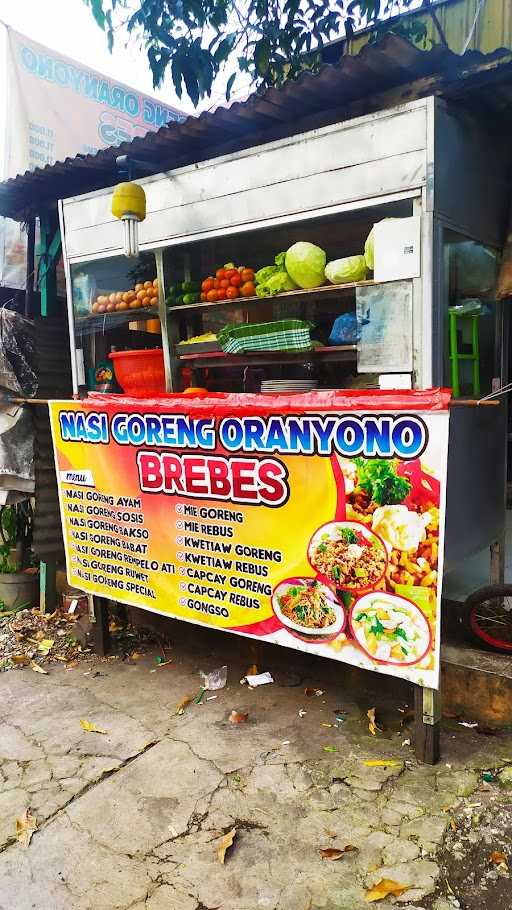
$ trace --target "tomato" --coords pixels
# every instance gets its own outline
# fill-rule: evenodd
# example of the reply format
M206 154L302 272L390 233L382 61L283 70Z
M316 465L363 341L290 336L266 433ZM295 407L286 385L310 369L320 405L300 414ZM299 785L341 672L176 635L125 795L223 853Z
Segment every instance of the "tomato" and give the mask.
M248 268L244 268L241 273L242 283L253 282L255 275L254 270Z
M231 286L229 287L228 287L226 291L226 295L227 299L232 300L237 299L239 296L239 292L238 288Z
M230 268L225 270L225 275L224 277L230 281L233 276L238 274L238 270L235 268Z
M233 270L233 274L230 279L230 282L231 286L238 288L242 283L242 278L239 272L235 270Z
M229 287L229 280L226 278L219 280L219 282L220 288L225 289Z
M249 282L244 283L240 289L240 292L243 297L251 297L256 295L256 289L254 283L251 281L247 281Z
M202 292L200 296L201 302L205 302L207 299L207 297L206 293Z
M212 289L207 292L206 297L207 301L210 302L214 302L218 300L219 299L218 295L218 291L216 289Z
M225 278L225 269L223 268L219 268L216 272L216 278L220 280Z
M220 286L220 282L219 279L215 279L213 283L213 288L217 290L218 290Z
M214 279L211 277L209 277L203 281L201 285L201 289L205 294L207 293L214 288Z

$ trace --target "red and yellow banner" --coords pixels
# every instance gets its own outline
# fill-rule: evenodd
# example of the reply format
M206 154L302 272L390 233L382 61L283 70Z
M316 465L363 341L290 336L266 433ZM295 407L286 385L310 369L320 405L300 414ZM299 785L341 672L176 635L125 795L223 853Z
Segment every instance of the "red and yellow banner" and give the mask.
M197 399L179 395L146 400L96 394L81 402L52 402L50 407L69 583L87 592L177 618L267 640L405 678L430 687L438 686L440 610L448 433L448 393L436 389L428 392L318 392L302 396L220 395Z

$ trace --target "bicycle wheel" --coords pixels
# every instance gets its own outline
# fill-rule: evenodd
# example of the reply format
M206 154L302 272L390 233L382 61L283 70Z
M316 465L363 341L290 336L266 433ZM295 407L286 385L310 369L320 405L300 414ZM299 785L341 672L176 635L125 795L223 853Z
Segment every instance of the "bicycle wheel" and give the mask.
M482 587L470 595L465 602L463 614L463 622L464 628L470 640L480 646L490 650L512 653L512 585L490 585Z

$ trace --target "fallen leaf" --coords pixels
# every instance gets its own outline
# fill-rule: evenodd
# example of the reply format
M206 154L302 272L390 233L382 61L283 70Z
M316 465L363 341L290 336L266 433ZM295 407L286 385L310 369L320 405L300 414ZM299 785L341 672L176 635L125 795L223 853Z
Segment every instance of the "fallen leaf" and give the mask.
M50 651L54 644L54 640L50 639L42 639L38 645L38 651L44 654L46 654Z
M234 724L238 724L245 723L249 717L248 713L239 712L235 710L232 710L228 718L230 723Z
M370 708L367 712L368 722L369 720L368 727L370 733L375 736L380 729L377 725L375 716L376 710L375 708Z
M23 654L17 655L12 655L10 659L13 664L23 666L28 666L30 663L30 656Z
M34 662L36 661L31 661L30 664L32 670L37 673L45 675L49 675L47 670L46 670L36 663Z
M26 848L28 848L32 837L37 828L37 822L36 817L31 814L30 808L27 808L23 815L16 819L16 836L18 841Z
M304 691L304 694L308 697L319 697L324 694L324 691L318 688L314 687L306 687Z
M457 830L457 825L454 819L452 818L450 821L450 827L453 832L456 832Z
M398 897L407 890L409 889L409 886L400 884L390 879L382 879L366 893L365 898L366 902L373 902L385 899L390 895Z
M335 839L337 836L337 832L332 830L326 829L325 834L328 837L332 839Z
M225 858L227 850L232 846L236 835L237 831L236 827L225 834L220 843L217 851L219 860L221 864L225 864Z
M107 731L96 727L95 724L87 720L80 719L80 725L84 731L92 733L104 734L105 736L107 733Z
M346 853L353 852L358 850L358 848L348 843L343 849L331 848L333 847L321 848L319 851L323 859L334 861L341 859Z
M133 660L137 660L142 659L144 655L140 652L134 651L129 656L129 658Z
M194 700L196 694L188 694L182 698L180 702L176 706L176 715L183 715L186 707Z
M393 760L380 759L378 760L364 760L363 765L370 767L394 767L401 766L402 762L397 761Z
M490 862L498 865L503 864L508 865L508 859L507 855L503 852L499 851L493 851L490 856Z
M328 752L334 753L338 751L336 747L331 745L326 745L328 746L323 746L323 751Z

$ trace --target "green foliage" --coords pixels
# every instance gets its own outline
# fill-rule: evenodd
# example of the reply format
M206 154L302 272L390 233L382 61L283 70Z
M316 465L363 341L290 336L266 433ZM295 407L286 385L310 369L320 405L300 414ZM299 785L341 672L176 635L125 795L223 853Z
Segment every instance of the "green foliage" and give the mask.
M427 35L425 23L414 17L396 20L397 0L84 0L100 28L106 32L109 48L113 46L114 34L125 29L145 48L155 87L159 87L169 71L179 99L186 93L196 107L202 98L210 97L215 80L222 72L225 95L228 101L240 74L247 74L252 87L262 89L296 78L305 70L316 71L321 63L321 49L327 43L364 26L374 29L371 40L390 30L404 34L416 43L426 45ZM421 8L430 12L442 42L444 38L432 6L433 0L422 0ZM400 12L406 12L415 0L400 0ZM385 19L395 15L391 26Z
M390 459L372 459L356 458L355 462L358 470L358 482L360 487L367 492L371 500L379 505L397 504L403 502L410 492L411 484L408 479L397 475L396 470L397 461Z

